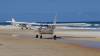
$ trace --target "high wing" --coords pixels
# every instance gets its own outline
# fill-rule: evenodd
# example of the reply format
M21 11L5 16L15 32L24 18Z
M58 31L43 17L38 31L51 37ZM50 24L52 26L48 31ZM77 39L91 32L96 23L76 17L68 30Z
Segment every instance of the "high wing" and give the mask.
M56 15L52 24L39 23L32 22L34 23L24 22L18 22L14 19L16 18L12 18L12 20L10 21L5 21L11 23L13 25L17 25L21 24L30 25L36 26L40 26L44 25L45 26L49 25L62 26L90 26L92 24L82 23L56 23L57 17Z

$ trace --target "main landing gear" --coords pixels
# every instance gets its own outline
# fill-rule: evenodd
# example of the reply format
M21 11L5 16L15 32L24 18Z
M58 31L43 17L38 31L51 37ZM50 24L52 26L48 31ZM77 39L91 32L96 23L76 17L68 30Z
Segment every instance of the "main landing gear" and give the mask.
M35 38L39 38L39 36L41 40L42 39L42 35L38 36L40 35L36 34Z
M41 35L36 34L35 38L38 38L43 39L42 33ZM57 38L57 36L55 34L52 39L56 40Z
M53 39L56 40L57 36L55 35L54 34Z

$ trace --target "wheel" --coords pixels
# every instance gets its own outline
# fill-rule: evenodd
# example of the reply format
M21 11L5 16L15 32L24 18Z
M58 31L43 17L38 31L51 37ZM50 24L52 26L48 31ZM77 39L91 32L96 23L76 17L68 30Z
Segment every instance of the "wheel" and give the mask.
M55 35L54 35L53 38L55 41L57 36Z
M41 34L40 39L42 39L42 35Z
M37 38L40 36L37 34L36 37Z

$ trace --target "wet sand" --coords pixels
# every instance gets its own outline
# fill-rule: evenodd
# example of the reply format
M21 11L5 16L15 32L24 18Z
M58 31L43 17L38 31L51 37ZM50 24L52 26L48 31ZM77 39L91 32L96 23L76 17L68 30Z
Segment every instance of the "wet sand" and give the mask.
M57 40L45 39L38 39L34 38L34 34L37 32L27 30L23 31L19 30L15 31L17 30L0 30L0 56L100 56L100 49L98 48L91 48L83 46L78 44L72 43L71 42L71 41L75 40L83 40L79 38L76 39L72 38L65 38L65 40L63 41L68 41L66 40L70 41L70 42L66 43L65 42ZM92 40L95 40L93 37ZM84 40L86 39L85 37Z

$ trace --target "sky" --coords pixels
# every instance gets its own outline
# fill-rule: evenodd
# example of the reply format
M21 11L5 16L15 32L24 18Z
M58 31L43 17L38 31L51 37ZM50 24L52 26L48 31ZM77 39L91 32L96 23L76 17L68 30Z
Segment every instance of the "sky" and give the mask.
M15 17L17 19L15 20L22 21L31 21L29 22L38 21L52 21L55 15L57 14L58 21L63 21L67 22L74 21L100 21L100 0L0 0L0 21L11 20L11 17Z

